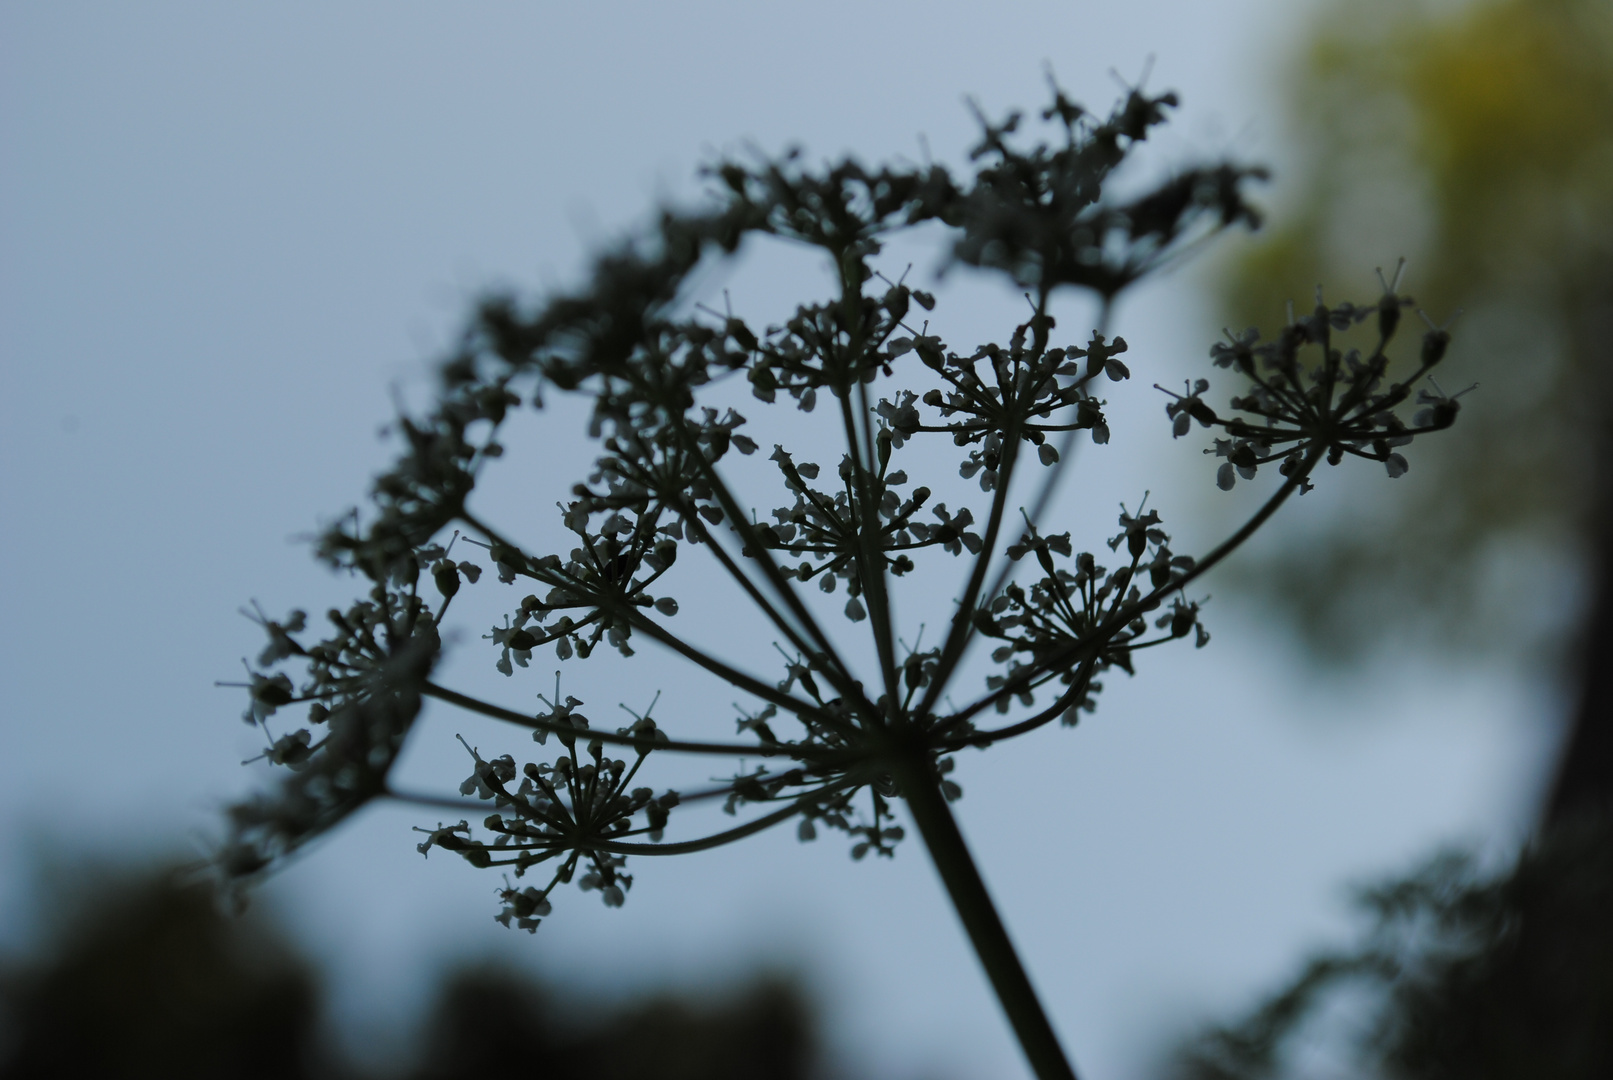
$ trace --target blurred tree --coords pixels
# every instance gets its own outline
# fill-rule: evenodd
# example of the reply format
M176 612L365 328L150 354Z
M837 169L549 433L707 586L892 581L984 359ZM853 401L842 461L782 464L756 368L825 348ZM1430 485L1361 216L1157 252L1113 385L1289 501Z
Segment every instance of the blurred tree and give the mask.
M212 887L178 871L148 869L112 875L78 867L71 886L46 873L41 897L67 893L84 898L58 907L31 960L0 965L0 1080L159 1078L163 1080L331 1080L358 1075L322 1037L316 976L284 935L262 917L225 915ZM800 989L781 979L761 979L715 999L671 992L590 1013L576 1000L559 1001L532 978L504 968L467 968L444 981L417 1059L388 1074L362 1073L371 1080L387 1075L422 1080L528 1074L556 1080L802 1080L819 1074L813 1014Z
M280 936L258 919L232 919L219 911L212 890L169 872L139 875L75 875L74 881L39 891L85 898L65 905L33 962L6 970L0 986L0 1075L9 1080L58 1077L278 1080L323 1074L316 1066L317 994L311 972Z
M1360 898L1373 923L1355 947L1315 955L1291 984L1237 1024L1209 1030L1190 1045L1178 1063L1180 1080L1265 1080L1278 1076L1355 1075L1431 1080L1600 1080L1613 1075L1613 883L1613 821L1582 816L1549 831L1500 874L1484 874L1466 857L1443 855L1410 876L1364 892Z
M1224 279L1223 297L1237 325L1271 320L1271 296L1291 296L1305 309L1317 281L1349 281L1360 266L1409 256L1411 290L1429 313L1464 312L1459 368L1484 384L1457 435L1422 456L1395 499L1372 504L1388 511L1392 542L1384 543L1384 523L1352 505L1303 544L1286 544L1249 580L1293 612L1325 655L1381 641L1404 597L1421 597L1425 612L1458 641L1480 636L1511 649L1563 623L1558 597L1566 574L1586 584L1579 665L1583 701L1551 802L1553 815L1613 793L1613 686L1605 675L1613 652L1613 423L1605 404L1613 388L1613 9L1605 0L1500 0L1462 5L1354 0L1330 5L1294 73L1294 141L1308 175L1296 204Z
M803 1080L814 1074L815 1050L810 1012L797 989L781 980L760 981L723 1001L691 1005L687 997L670 993L657 996L593 1023L579 1022L574 1011L559 1006L528 978L503 968L466 968L447 981L428 1027L426 1050L414 1080L456 1080L460 1077L537 1073L550 1080Z
M1587 1080L1613 1075L1613 634L1613 421L1604 405L1613 384L1613 7L1603 0L1515 0L1406 7L1373 1L1332 5L1297 72L1297 128L1310 153L1311 182L1287 223L1247 255L1224 285L1227 306L1240 316L1264 316L1255 298L1283 292L1300 297L1337 266L1358 265L1367 251L1405 251L1420 268L1415 293L1431 311L1465 310L1460 363L1487 384L1454 437L1418 460L1419 481L1402 486L1389 523L1398 542L1384 545L1381 520L1370 533L1332 521L1293 557L1272 553L1281 575L1252 581L1292 610L1317 643L1369 645L1384 635L1387 594L1422 596L1451 641L1482 637L1514 649L1551 622L1528 613L1564 566L1584 584L1578 652L1563 649L1579 700L1535 839L1510 866L1489 874L1453 855L1362 894L1374 923L1356 945L1315 955L1292 982L1239 1022L1209 1030L1186 1048L1179 1075L1199 1080L1246 1080L1326 1071L1430 1080L1488 1078Z

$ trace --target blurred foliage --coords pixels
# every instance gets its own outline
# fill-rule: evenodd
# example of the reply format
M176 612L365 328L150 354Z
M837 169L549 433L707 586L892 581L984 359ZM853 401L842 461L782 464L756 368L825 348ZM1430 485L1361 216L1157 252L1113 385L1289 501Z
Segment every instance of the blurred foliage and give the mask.
M0 968L0 1076L11 1079L54 1077L280 1078L316 1075L318 994L311 970L261 918L233 919L219 911L211 890L171 872L140 874L86 874L92 884L46 881L40 894L84 897L64 903L32 958Z
M1582 816L1554 829L1503 872L1487 876L1465 857L1446 855L1410 876L1364 892L1359 899L1374 921L1359 946L1314 957L1294 981L1239 1023L1209 1031L1185 1050L1177 1074L1183 1080L1248 1080L1315 1075L1355 1075L1422 1080L1588 1080L1613 1076L1613 886L1613 817Z
M1577 1080L1613 1076L1613 819L1604 656L1613 620L1613 431L1604 405L1613 383L1613 7L1604 0L1476 0L1460 3L1334 2L1291 75L1296 138L1307 177L1301 198L1222 281L1223 302L1238 324L1271 318L1258 299L1283 294L1307 303L1316 280L1340 280L1338 268L1409 257L1408 289L1436 321L1462 310L1463 329L1450 366L1480 384L1452 437L1417 454L1384 522L1345 499L1302 545L1291 538L1248 583L1291 611L1324 656L1340 657L1384 639L1390 613L1415 598L1448 643L1518 646L1547 643L1578 613L1587 629L1577 719L1536 839L1508 868L1490 873L1453 854L1360 895L1373 924L1355 946L1314 956L1295 979L1240 1021L1205 1032L1183 1052L1176 1075L1194 1080L1243 1080L1316 1075L1366 1075L1407 1080ZM1550 601L1569 573L1590 610L1571 614Z
M467 1076L520 1075L541 1061L544 1077L609 1080L805 1080L813 1074L814 1051L810 1017L798 991L787 983L763 980L725 1002L694 1004L670 993L630 1007L595 1026L568 1021L549 996L527 977L495 967L465 969L447 981L430 1026L422 1066L411 1075L417 1080L453 1080Z
M819 1074L813 1016L801 992L789 982L765 978L718 999L669 992L612 1009L583 1012L588 1003L562 997L509 967L468 967L444 979L414 1059L384 1074L361 1070L334 1051L315 972L286 936L263 917L226 914L212 889L181 873L149 871L91 875L98 883L87 890L78 877L73 892L90 900L61 904L29 958L0 963L0 1079L91 1077L179 1080L343 1080L347 1078L418 1080L525 1074L552 1080L805 1080ZM40 894L66 894L47 879Z
M1409 259L1406 287L1436 322L1463 312L1448 392L1478 381L1454 436L1420 451L1394 499L1348 500L1303 543L1286 542L1244 580L1291 611L1323 653L1339 656L1381 639L1390 618L1416 598L1434 627L1461 644L1508 642L1562 626L1562 611L1542 611L1542 598L1597 561L1609 449L1606 411L1613 337L1613 7L1604 0L1501 0L1454 4L1392 0L1341 0L1326 8L1307 47L1290 73L1293 165L1301 175L1296 200L1219 280L1231 327L1272 322L1274 297L1289 297L1305 313L1318 281L1348 282L1350 293L1374 296L1379 286L1359 268Z

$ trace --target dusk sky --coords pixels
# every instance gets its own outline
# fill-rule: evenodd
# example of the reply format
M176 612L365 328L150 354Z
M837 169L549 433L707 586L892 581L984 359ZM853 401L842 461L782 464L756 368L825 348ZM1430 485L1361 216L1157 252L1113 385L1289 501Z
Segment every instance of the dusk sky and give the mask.
M1075 98L1102 110L1134 79L1181 91L1184 107L1147 154L1154 169L1222 153L1280 166L1264 201L1283 204L1281 70L1304 23L1302 6L1254 0L1131 3L411 4L0 4L0 686L0 949L25 949L38 903L28 886L41 858L198 852L218 835L221 806L267 777L238 763L258 752L239 690L219 689L261 645L241 606L321 611L352 593L313 561L303 538L359 499L390 453L379 433L399 402L418 402L471 301L491 286L538 294L578 281L588 252L624 234L663 201L697 199L699 165L749 148L963 163L974 130L965 96L992 113L1042 104L1048 64ZM1209 648L1158 650L1131 681L1116 673L1091 720L960 760L960 820L1077 1067L1090 1078L1134 1077L1196 1020L1236 1010L1349 925L1347 885L1402 870L1446 843L1511 844L1526 828L1559 707L1541 684L1500 666L1479 670L1412 655L1327 674L1212 575ZM854 864L838 838L801 846L788 829L710 854L636 863L637 884L621 911L568 891L535 937L494 925L496 878L440 853L422 861L409 827L436 821L416 807L369 810L271 881L263 893L328 972L361 1054L404 1032L436 969L458 957L499 955L589 993L724 982L764 965L801 975L818 999L832 1050L851 1069L882 1078L1024 1076L1021 1058L921 847ZM1220 330L1206 297L1211 260L1141 288L1116 314L1139 376L1116 407L1116 439L1059 501L1090 546L1111 532L1116 501L1150 489L1199 542L1229 521L1197 446L1175 445L1149 384L1197 373ZM431 706L402 768L409 784L451 792L468 769L456 732L494 752L522 753L522 734L455 718ZM810 268L759 250L712 276L708 301L760 309L820 287ZM954 337L1007 335L1022 301L993 280L956 273L937 288ZM676 666L648 656L640 669L568 670L598 712L686 689ZM574 413L526 420L532 487L580 478L588 462ZM547 690L548 668L505 683L474 645L480 625L466 625L451 671L506 702ZM502 482L512 504L532 497L515 459ZM717 697L707 734L730 734L728 697ZM914 276L934 281L935 253L916 247Z

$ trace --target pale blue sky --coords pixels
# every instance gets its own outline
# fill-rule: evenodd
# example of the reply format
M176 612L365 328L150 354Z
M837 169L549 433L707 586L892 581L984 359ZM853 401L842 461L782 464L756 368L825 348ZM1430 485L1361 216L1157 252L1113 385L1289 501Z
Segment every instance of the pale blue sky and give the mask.
M920 133L939 159L957 161L971 133L964 94L993 110L1039 103L1045 61L1078 98L1100 108L1153 57L1152 85L1179 88L1187 106L1157 148L1160 163L1218 151L1278 159L1279 103L1264 92L1296 14L1266 0L1216 4L552 4L0 5L0 686L1 941L19 944L26 869L38 844L140 851L205 834L224 800L254 782L236 692L213 689L258 644L238 605L321 608L346 596L294 539L357 499L387 452L376 436L397 390L413 396L471 297L493 283L537 290L574 279L583 254L668 197L691 197L693 170L716 150L800 142L816 154L921 155ZM1514 837L1525 820L1553 706L1509 674L1389 664L1369 682L1324 678L1235 604L1216 598L1211 648L1150 656L1136 681L1114 680L1094 720L962 761L960 817L1072 1054L1088 1077L1136 1076L1163 1036L1205 1010L1234 1007L1343 924L1342 884L1403 866L1442 841ZM281 876L268 891L331 969L343 1014L373 1033L403 1022L435 964L462 952L497 952L595 989L717 980L765 962L800 970L820 995L835 1050L877 1076L1020 1076L1019 1058L921 850L909 845L893 863L852 864L835 840L804 848L783 833L710 855L647 865L621 912L569 894L535 939L495 928L491 877L443 857L421 862L408 829L426 815L396 807L370 813ZM1123 308L1117 328L1158 374L1189 370L1217 332L1186 274L1155 285ZM1202 463L1162 438L1123 439L1119 427L1108 478L1089 487L1106 528L1114 499L1147 487L1170 491L1180 520L1204 508ZM405 766L422 785L464 772L454 733L519 750L513 735L430 715ZM944 298L965 335L1017 300L954 280ZM1122 414L1163 437L1167 424L1137 387ZM563 466L570 433L538 427L530 445ZM761 305L808 276L758 258L784 280L750 293ZM515 692L467 661L462 670L494 694Z

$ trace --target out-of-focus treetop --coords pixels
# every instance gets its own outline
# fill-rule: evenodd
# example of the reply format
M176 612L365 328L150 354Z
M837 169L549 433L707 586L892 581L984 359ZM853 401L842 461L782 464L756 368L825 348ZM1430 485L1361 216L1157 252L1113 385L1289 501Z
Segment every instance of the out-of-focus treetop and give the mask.
M1337 654L1343 641L1370 647L1408 596L1426 600L1423 610L1458 641L1516 642L1566 624L1559 597L1566 583L1597 576L1606 543L1612 456L1606 406L1613 378L1613 6L1602 0L1498 0L1467 3L1355 0L1330 4L1286 79L1292 91L1291 168L1302 177L1282 187L1297 196L1222 278L1221 295L1233 327L1272 321L1274 297L1291 297L1302 314L1320 280L1362 288L1361 268L1409 259L1406 287L1429 313L1462 312L1461 371L1484 387L1466 403L1463 431L1420 459L1408 482L1364 513L1354 500L1304 544L1285 543L1251 582L1291 608L1316 641Z

